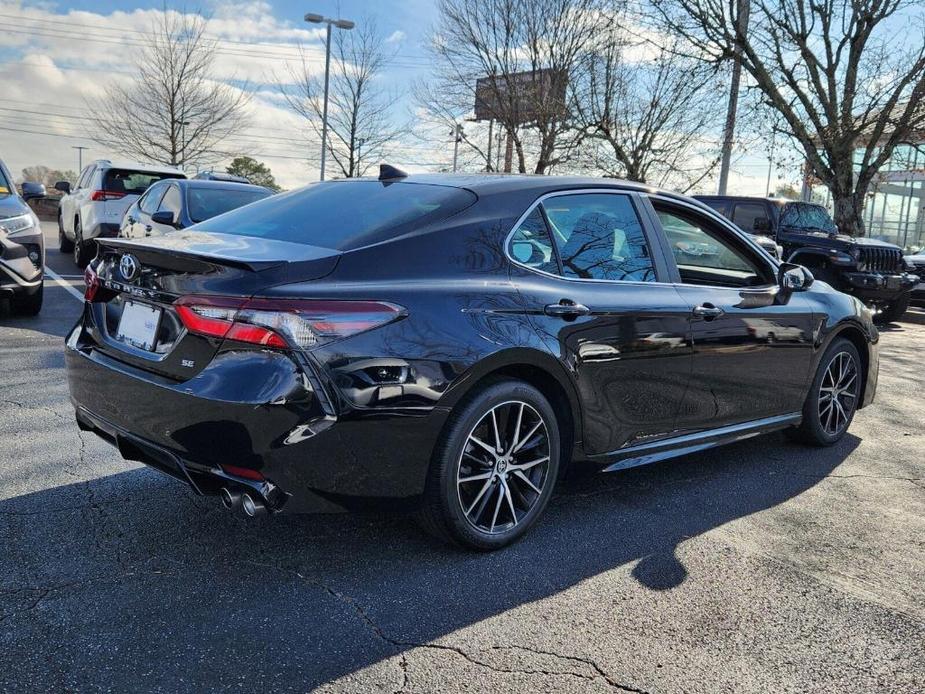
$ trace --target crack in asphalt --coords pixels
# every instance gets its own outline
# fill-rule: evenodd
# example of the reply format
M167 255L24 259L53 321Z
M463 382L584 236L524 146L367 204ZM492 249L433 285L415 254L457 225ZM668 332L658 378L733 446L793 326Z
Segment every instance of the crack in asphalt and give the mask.
M575 677L590 681L601 679L616 690L638 694L649 694L644 690L618 682L591 659L523 646L492 646L484 650L522 650L538 655L553 657L570 662L581 663L591 668L595 674L591 676L573 671L554 671L539 669L513 668L502 668L478 658L460 647L449 645L406 641L389 636L372 618L366 609L352 597L335 589L318 579L305 575L295 569L268 563L244 559L244 563L293 575L302 581L325 592L336 600L350 607L375 636L398 650L401 657L399 666L403 674L403 683L395 694L405 691L408 681L408 664L404 649L415 648L435 650L454 653L475 666L482 667L499 673Z

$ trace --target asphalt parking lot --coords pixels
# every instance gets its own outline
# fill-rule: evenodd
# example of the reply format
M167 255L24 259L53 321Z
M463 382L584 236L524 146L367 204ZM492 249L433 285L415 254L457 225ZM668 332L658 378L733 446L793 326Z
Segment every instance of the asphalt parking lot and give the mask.
M63 370L62 341L81 305L60 283L47 280L45 308L37 319L0 318L0 691L198 691L209 689L304 691L587 691L670 692L776 691L922 692L925 686L925 311L915 309L883 332L878 402L858 414L849 435L833 449L806 449L773 435L635 470L570 480L561 486L541 525L513 548L485 556L454 551L424 537L410 520L395 516L276 517L248 521L151 470L121 460L116 450L75 426ZM46 224L49 267L80 291L77 268L58 252L53 224Z

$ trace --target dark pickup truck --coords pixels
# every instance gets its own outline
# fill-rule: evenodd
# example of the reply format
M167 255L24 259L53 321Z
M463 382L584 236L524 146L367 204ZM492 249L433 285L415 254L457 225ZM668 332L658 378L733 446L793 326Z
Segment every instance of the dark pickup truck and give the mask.
M746 232L770 237L783 248L782 259L808 267L815 277L846 293L852 294L869 306L879 310L877 319L884 322L897 320L909 306L911 290L919 279L906 271L907 264L899 247L888 243L866 238L858 238L838 234L835 224L824 207L810 203L772 198L721 196L695 196L701 201L732 221Z

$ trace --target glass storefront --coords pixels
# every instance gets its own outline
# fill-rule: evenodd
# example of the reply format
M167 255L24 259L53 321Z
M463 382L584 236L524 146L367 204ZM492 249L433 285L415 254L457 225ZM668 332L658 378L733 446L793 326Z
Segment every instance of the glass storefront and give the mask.
M864 209L864 221L868 236L896 244L908 252L913 252L925 247L925 143L915 146L905 144L896 147L891 158L876 177L868 192ZM831 199L828 189L820 185L812 188L812 199L831 208ZM864 150L859 150L854 158L859 164Z

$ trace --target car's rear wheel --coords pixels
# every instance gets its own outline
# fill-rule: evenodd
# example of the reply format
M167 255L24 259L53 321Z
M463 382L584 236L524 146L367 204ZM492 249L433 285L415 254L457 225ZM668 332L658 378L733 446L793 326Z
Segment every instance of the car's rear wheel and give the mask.
M91 259L91 256L88 242L85 242L82 237L82 227L79 218L75 220L74 233L75 237L73 245L73 258L76 265L82 269L88 265Z
M874 317L878 323L887 323L899 320L906 312L909 306L911 296L911 292L907 292L894 301L886 305L882 308L881 312Z
M517 540L532 527L547 505L557 479L560 455L560 437L556 417L547 399L534 387L521 381L505 380L496 382L468 397L457 406L435 450L427 481L421 519L425 528L440 537L471 549L490 550L501 548Z
M846 432L852 421L861 397L862 374L860 357L854 345L848 340L839 338L834 341L824 353L803 408L803 420L799 427L791 430L795 438L805 443L820 446L830 446L839 441Z
M40 313L43 303L43 297L44 283L42 283L37 291L30 295L22 294L16 294L11 297L10 309L14 314L28 316L34 316Z
M71 253L73 250L73 242L67 238L66 234L63 227L63 222L61 213L59 210L58 217L58 231L59 251L63 253Z

